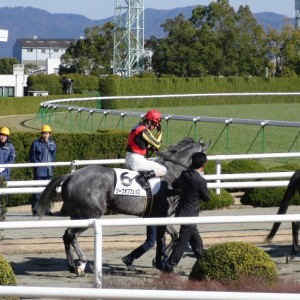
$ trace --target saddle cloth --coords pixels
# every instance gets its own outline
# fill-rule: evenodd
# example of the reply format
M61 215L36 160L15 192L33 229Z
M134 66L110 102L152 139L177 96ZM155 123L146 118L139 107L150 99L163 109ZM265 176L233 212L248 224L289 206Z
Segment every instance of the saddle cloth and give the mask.
M120 195L135 196L147 196L146 190L142 188L141 187L136 181L135 178L139 173L137 171L127 170L129 169L114 168L115 173L116 177L116 183L115 187L114 194ZM152 196L156 194L158 191L160 187L160 178L151 178L149 181L151 188Z

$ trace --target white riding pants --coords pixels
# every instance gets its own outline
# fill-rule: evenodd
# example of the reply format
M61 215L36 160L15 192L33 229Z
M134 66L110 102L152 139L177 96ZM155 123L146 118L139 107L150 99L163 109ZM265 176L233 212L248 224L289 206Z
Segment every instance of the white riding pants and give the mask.
M129 152L126 152L126 156L125 159L127 168L136 171L149 171L153 170L155 174L156 177L160 177L165 175L167 172L167 168L162 165L154 161L146 159L143 155L138 154Z

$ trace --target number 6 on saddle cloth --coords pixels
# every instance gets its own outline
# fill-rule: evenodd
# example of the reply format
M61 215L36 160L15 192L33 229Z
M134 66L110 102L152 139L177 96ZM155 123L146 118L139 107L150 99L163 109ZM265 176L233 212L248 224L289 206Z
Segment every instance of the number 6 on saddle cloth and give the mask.
M145 189L144 189L139 185L135 179L139 173L136 171L129 170L117 168L114 168L114 169L116 176L116 183L115 187L114 194L119 195L143 196L147 197L147 193ZM160 178L152 178L149 180L151 191L152 196L156 194L159 190L161 185L160 182Z

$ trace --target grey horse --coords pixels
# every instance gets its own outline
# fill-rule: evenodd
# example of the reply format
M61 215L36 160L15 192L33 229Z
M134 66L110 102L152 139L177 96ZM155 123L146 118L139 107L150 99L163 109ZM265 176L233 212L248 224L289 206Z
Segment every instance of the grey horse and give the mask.
M161 178L160 188L147 204L147 197L124 195L115 195L114 192L116 176L113 168L105 167L98 165L86 166L70 174L62 175L52 179L41 194L41 197L37 205L37 209L41 218L45 213L47 208L55 199L57 195L56 189L61 185L61 197L65 206L69 213L72 220L95 218L99 218L106 213L108 209L117 213L145 217L168 217L174 214L175 209L178 202L178 191L172 190L172 182L185 170L189 167L192 154L196 152L205 152L210 143L204 144L201 138L198 142L191 138L185 138L176 144L163 151L157 153L157 161L167 167L167 174ZM69 271L77 274L77 276L83 274L86 262L86 258L77 241L78 236L88 228L67 228L63 236ZM155 262L159 265L161 261L163 244L166 226L158 226L158 234L156 255ZM79 259L79 266L76 266L73 257L71 246L72 245Z

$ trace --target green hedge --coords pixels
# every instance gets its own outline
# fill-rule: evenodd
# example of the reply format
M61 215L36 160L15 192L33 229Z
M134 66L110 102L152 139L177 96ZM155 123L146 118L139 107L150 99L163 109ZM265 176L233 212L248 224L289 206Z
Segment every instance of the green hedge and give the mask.
M99 81L100 94L104 96L129 95L155 95L178 94L211 93L263 92L292 92L299 91L299 78L272 78L268 81L258 77L248 78L239 77L229 78L206 77L200 78L178 78L174 77L170 78L118 78L114 77L101 78ZM293 97L275 97L270 96L264 97L242 97L236 96L229 99L226 97L208 97L172 98L151 99L108 100L105 101L105 108L116 109L116 108L145 107L152 107L192 105L217 105L230 104L257 103L293 102L300 102L299 98Z
M84 97L110 96L141 95L191 94L196 93L265 92L294 92L299 91L299 78L271 78L268 82L261 78L245 78L241 77L227 78L216 78L212 77L198 78L183 78L169 77L165 78L149 77L143 77L121 78L117 76L110 76L106 78L100 78L93 76L87 76L75 74L69 74L68 77L74 80L74 94L70 95L62 95L62 81L65 76L51 75L43 75L29 76L27 82L29 90L45 90L50 92L50 96L40 97L21 97L19 98L7 97L0 98L0 115L23 114L32 114L36 113L39 107L40 103L48 100ZM282 102L287 103L300 101L299 97L254 96L214 97L165 98L155 99L102 100L102 109L142 108L174 106L213 105L240 104L263 103L273 103Z
M66 76L59 76L54 74L48 75L40 74L38 75L32 75L28 77L27 82L28 89L31 91L38 90L42 90L49 91L49 95L63 95L63 90L62 81ZM87 76L76 74L69 74L67 77L74 81L73 90L75 94L81 94L85 91L99 91L99 82L98 77L94 76Z
M38 111L42 102L59 99L76 98L90 97L92 95L73 94L71 95L61 95L58 97L57 95L41 96L14 97L6 97L0 98L0 116L15 115L36 114Z
M125 148L128 132L117 130L113 130L109 131L101 131L96 134L77 134L57 133L52 136L57 145L57 161L88 160L99 159L108 159L125 158ZM39 137L39 134L30 132L15 132L12 140L16 150L16 163L21 163L28 162L29 149L32 142ZM12 168L11 180L32 180L33 177L31 168ZM30 203L30 199L31 195L11 195L9 198L8 206L20 205ZM70 167L55 167L55 176L66 173L70 173Z

